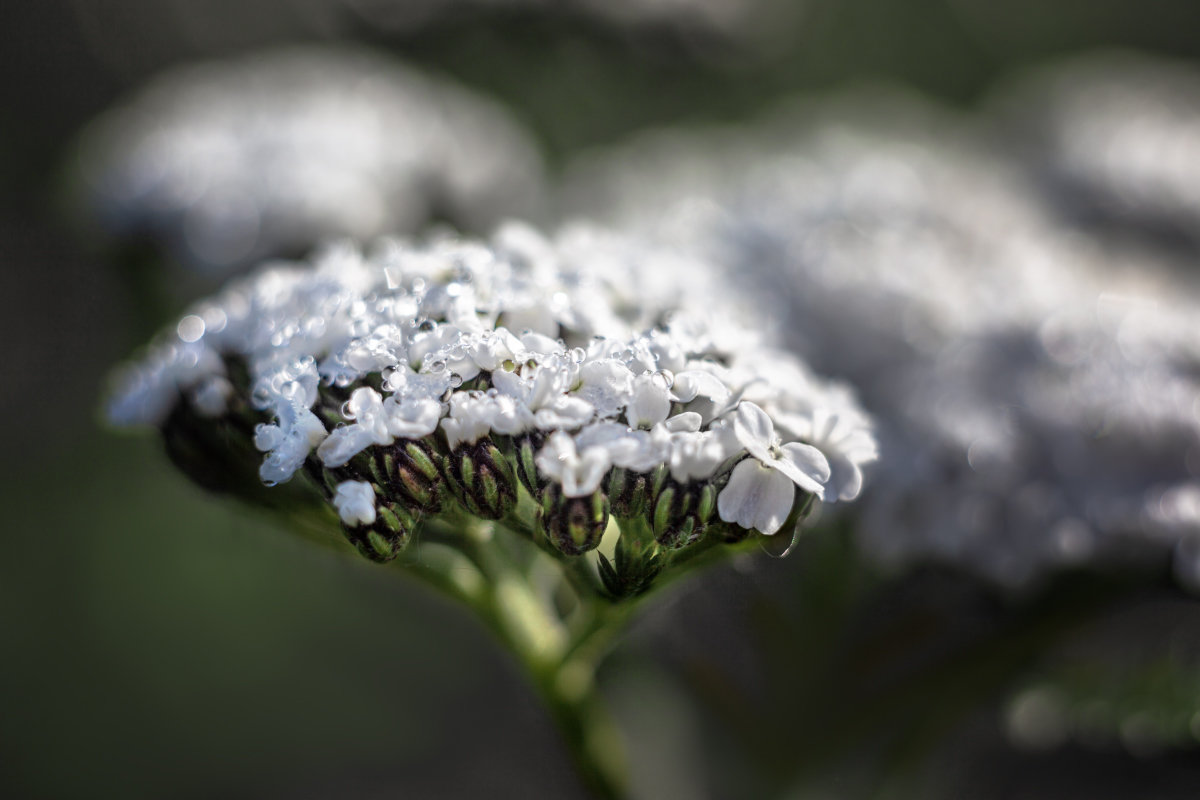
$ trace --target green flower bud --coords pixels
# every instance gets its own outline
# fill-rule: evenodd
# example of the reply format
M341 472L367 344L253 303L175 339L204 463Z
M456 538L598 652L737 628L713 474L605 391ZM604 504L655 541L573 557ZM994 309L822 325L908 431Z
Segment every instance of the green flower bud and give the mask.
M699 541L709 523L715 518L718 489L712 481L695 481L682 484L669 477L662 477L654 494L649 516L650 525L656 540L663 547L674 550Z
M351 525L343 524L343 530L347 538L364 557L376 562L385 562L395 559L403 550L411 539L411 535L420 518L420 514L400 504L395 504L384 501L378 504L375 522L369 525Z
M390 446L373 448L370 470L378 485L386 488L385 495L395 501L427 514L436 514L441 510L444 481L440 465L443 459L429 439L415 440L399 439Z
M610 472L607 483L607 491L613 515L619 519L629 519L643 516L647 511L656 483L660 483L666 474L666 466L660 466L653 471L640 473L617 467Z
M536 455L543 446L545 437L539 433L528 433L513 440L514 456L517 476L532 497L539 497L550 481L540 476L537 470L535 461Z
M656 544L647 537L627 535L624 530L614 553L615 564L599 553L599 573L605 588L614 599L622 599L637 596L648 590L664 567L666 562Z
M599 491L583 497L565 497L559 485L551 482L542 493L537 522L540 533L546 537L558 551L568 556L576 556L596 548L603 537L609 518L609 501L603 492Z
M473 444L462 444L444 460L444 472L446 483L455 497L469 513L480 518L495 520L501 519L514 509L517 499L516 479L510 462L490 438L485 437Z

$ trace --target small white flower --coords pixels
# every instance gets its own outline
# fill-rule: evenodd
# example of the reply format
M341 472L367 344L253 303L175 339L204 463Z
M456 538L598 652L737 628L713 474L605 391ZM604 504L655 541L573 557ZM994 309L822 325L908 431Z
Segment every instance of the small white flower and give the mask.
M473 444L491 431L492 407L490 400L486 395L470 392L457 392L450 397L450 416L441 421L441 426L446 435L449 448L452 452L462 443Z
M577 451L575 442L569 434L558 432L551 435L536 457L537 468L562 485L563 494L567 497L581 497L589 495L598 490L601 482L611 466L608 450L602 446L596 445Z
M386 415L388 432L395 438L418 439L433 433L437 428L443 411L443 404L435 400L424 398L412 398L398 402L394 395L383 402Z
M269 484L284 483L302 466L309 453L326 438L327 433L321 421L308 409L296 403L279 402L276 407L278 425L261 425L256 428L255 443L259 450L270 450L260 467L259 473L262 480Z
M343 523L350 527L372 525L376 519L375 493L371 484L363 481L344 481L337 486L332 502Z
M878 459L877 445L865 422L852 413L837 414L821 407L806 415L794 414L777 414L776 418L782 428L798 439L803 439L816 447L827 457L830 467L830 477L826 487L826 500L852 501L859 495L863 482L862 466Z
M516 436L535 427L535 418L533 413L523 404L508 395L499 394L490 398L492 407L491 416L491 425L493 430L501 435Z
M634 389L634 374L628 367L614 358L585 362L581 367L579 377L580 385L574 390L574 394L590 403L594 408L598 416L604 418L616 416L630 399Z
M384 373L383 387L402 400L413 398L440 400L451 387L450 374L445 371L434 373L418 373L402 362Z
M467 348L467 352L476 365L481 369L490 372L500 369L504 362L515 360L518 352L522 349L521 342L506 328L501 327L493 331L483 333L473 338Z
M661 374L643 374L634 379L632 389L632 397L626 409L626 419L632 427L649 429L666 420L670 411L671 399L666 377Z
M647 472L664 463L670 456L670 434L661 424L651 431L631 430L618 423L602 422L586 427L575 438L577 448L582 451L592 447L602 447L607 450L612 465L635 472Z
M733 420L733 431L738 441L754 457L738 464L725 488L718 497L718 511L721 519L748 528L756 528L767 535L777 532L790 512L794 498L793 483L821 499L824 494L824 484L831 477L829 464L822 452L811 446L798 443L783 444L775 434L773 422L763 410L753 403L743 402L738 407Z
M337 467L346 464L357 454L373 444L384 445L390 444L395 440L389 429L389 421L382 398L375 390L368 387L360 387L353 392L344 411L344 416L356 422L335 429L320 445L317 455L327 467Z
M499 370L492 373L492 383L499 393L510 396L521 402L532 411L537 411L563 397L573 382L577 370L563 364L558 356L551 356L543 363L521 369L521 373Z
M595 410L591 403L576 397L564 396L539 409L535 414L536 425L543 430L575 430L594 418Z
M699 369L690 369L676 374L671 388L672 399L686 404L700 397L708 398L716 402L721 402L729 398L731 393L729 388L715 374Z
M677 481L682 483L692 480L705 480L711 477L730 454L724 444L722 438L709 431L699 432L683 431L671 434L670 442L671 448L668 464L672 477Z

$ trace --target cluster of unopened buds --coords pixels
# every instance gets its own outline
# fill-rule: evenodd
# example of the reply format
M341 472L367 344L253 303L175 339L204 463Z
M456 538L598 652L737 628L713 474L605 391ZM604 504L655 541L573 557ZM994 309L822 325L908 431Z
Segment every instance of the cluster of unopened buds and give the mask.
M488 245L446 238L422 246L384 242L368 257L347 246L328 249L311 265L271 264L194 309L139 362L120 373L109 411L115 422L159 424L177 463L204 484L262 498L303 474L336 511L347 539L371 560L391 560L427 530L465 528L486 520L516 531L546 551L569 560L600 548L594 563L603 591L616 598L641 594L664 569L722 545L783 531L789 539L815 500L851 500L860 492L863 464L876 457L869 423L846 390L817 381L794 356L770 347L717 306L711 272L603 234L578 229L550 242L524 226L504 227ZM252 492L245 486L249 463L259 474Z

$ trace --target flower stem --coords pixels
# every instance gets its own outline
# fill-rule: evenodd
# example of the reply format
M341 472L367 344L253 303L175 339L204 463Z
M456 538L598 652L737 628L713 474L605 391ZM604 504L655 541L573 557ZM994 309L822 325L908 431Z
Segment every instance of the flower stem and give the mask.
M632 614L635 602L615 604L597 593L596 584L576 572L571 582L582 607L578 612L581 624L568 627L553 604L531 589L522 564L506 555L499 542L488 540L482 532L463 525L457 532L445 524L431 527L421 557L403 565L412 574L468 606L524 668L560 732L576 771L590 794L599 800L616 800L626 796L626 766L620 734L604 707L596 687L596 670ZM579 565L557 561L567 577ZM515 535L497 526L491 536Z
M582 675L581 671L594 673L594 666L568 663L557 669L536 676L535 684L559 730L578 774L590 794L598 800L618 800L627 796L626 766L623 747L619 732L604 708L595 689L594 674ZM587 684L581 692L580 682Z

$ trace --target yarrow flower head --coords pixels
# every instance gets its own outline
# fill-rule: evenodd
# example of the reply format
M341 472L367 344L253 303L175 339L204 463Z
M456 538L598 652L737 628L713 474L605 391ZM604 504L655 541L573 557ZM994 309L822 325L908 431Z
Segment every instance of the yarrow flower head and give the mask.
M598 549L611 527L618 543L593 561L606 590L615 596L643 591L674 555L793 529L812 500L851 501L861 487L861 466L876 456L869 424L849 393L821 383L801 362L740 321L737 308L713 308L721 279L700 262L679 259L620 237L584 228L567 229L552 241L523 225L509 224L486 243L441 237L421 245L383 240L367 255L348 245L331 246L307 264L270 264L196 307L116 379L108 414L116 424L156 424L181 445L179 461L204 453L204 469L243 474L255 449L259 481L287 493L309 484L335 510L348 539L373 560L393 559L420 532L491 520L522 531L544 549L569 559ZM258 497L263 486L234 488Z

